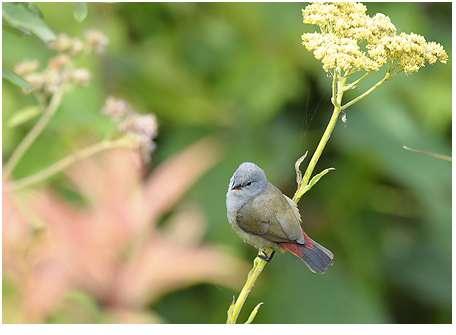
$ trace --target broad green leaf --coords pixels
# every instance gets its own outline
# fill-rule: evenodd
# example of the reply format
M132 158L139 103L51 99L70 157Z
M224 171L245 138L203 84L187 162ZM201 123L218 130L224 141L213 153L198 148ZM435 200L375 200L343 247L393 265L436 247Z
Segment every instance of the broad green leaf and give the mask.
M257 304L255 308L252 311L248 319L245 323L245 324L249 324L252 323L258 312L260 307L261 307L262 304L263 306L263 302L262 302L258 304Z
M28 106L21 109L17 112L11 117L10 118L7 123L8 127L11 128L16 127L32 119L37 116L41 113L41 109L37 106Z
M74 17L78 22L82 22L87 16L88 12L88 8L86 3L82 2L83 3L76 3L75 6L73 13Z
M29 90L31 89L31 85L25 80L10 70L6 69L3 69L2 75L3 79L7 80L13 84L25 90Z
M55 39L55 34L47 25L36 11L31 9L24 4L10 3L4 3L2 13L4 21L11 26L25 33L32 34L36 35L39 38L46 43L47 43Z

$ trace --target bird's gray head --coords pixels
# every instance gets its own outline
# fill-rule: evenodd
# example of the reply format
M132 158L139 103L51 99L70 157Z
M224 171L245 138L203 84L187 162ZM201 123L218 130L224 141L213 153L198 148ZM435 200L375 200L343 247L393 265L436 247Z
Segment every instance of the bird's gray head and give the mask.
M228 192L238 197L246 198L250 198L255 196L263 191L266 187L268 182L264 171L255 164L250 162L245 162L240 165L231 178L229 186Z

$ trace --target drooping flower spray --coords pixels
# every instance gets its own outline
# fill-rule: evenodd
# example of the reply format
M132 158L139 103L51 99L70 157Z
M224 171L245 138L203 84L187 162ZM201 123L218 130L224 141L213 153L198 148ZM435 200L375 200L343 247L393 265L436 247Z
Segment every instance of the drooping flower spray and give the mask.
M91 73L87 68L76 67L76 59L83 54L90 55L101 55L105 50L109 42L109 38L100 31L90 30L85 33L83 38L73 37L60 33L54 40L49 43L48 47L57 53L54 57L50 58L46 65L40 69L39 61L34 59L24 61L17 64L14 69L15 74L23 77L30 87L23 92L33 95L39 103L40 118L13 151L4 167L3 178L9 182L5 189L9 191L18 191L41 182L65 169L76 162L87 158L103 151L116 148L128 148L138 150L144 163L148 163L155 146L154 140L158 131L158 122L152 113L145 114L137 112L128 102L114 97L108 97L102 112L116 124L117 130L112 138L107 138L71 153L49 166L23 178L14 180L11 175L18 164L36 140L42 133L57 112L66 93L74 88L89 85L91 78Z

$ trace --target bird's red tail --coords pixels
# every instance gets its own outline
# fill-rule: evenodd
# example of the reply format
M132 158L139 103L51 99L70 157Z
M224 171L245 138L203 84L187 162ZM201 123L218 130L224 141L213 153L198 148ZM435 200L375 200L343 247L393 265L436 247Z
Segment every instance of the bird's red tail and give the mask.
M305 240L305 244L293 243L280 243L280 246L285 250L293 254L301 259L309 268L313 272L320 273L324 273L333 262L334 257L333 253L304 234Z

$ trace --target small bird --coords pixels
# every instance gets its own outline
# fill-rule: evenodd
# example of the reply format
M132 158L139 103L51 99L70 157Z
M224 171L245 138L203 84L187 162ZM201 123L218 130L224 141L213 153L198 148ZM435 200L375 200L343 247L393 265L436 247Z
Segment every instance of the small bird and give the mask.
M311 239L301 228L301 219L296 203L286 196L277 188L269 182L263 170L255 164L250 162L244 162L236 170L230 180L226 200L228 221L236 232L244 241L258 249L271 248L275 251L287 251L300 258L313 273L324 273L333 262L334 257L332 252ZM272 258L272 254L268 257L260 252L260 257L268 261Z

